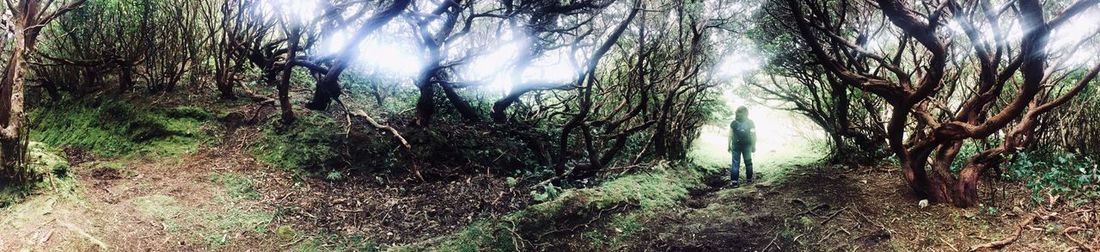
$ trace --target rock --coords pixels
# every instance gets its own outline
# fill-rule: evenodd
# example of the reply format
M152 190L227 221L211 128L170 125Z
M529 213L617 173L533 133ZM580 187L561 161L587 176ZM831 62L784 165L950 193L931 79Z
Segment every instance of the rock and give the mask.
M923 199L918 202L919 207L921 208L925 208L929 206L929 201L927 199Z

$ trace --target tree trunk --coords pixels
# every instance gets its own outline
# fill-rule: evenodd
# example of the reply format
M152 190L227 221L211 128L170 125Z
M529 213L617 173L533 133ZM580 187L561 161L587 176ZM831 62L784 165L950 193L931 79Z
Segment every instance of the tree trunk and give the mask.
M25 51L33 45L33 40L27 41L26 33L17 31L24 29L30 17L24 17L17 20L15 36L11 56L7 64L3 78L0 82L0 127L3 127L0 136L0 165L6 171L14 171L20 157L18 149L20 145L22 125L24 118L24 83L23 76Z
M478 111L474 108L465 100L460 96L451 84L447 83L440 83L440 87L443 89L444 93L448 99L455 108L465 120L473 122L478 122L482 119L480 116Z
M119 93L126 93L133 89L133 66L128 63L124 63L120 68L119 79Z
M278 92L278 97L280 108L282 112L281 118L284 125L292 125L296 119L289 96L290 83L290 79L292 76L294 64L293 60L296 56L298 44L300 39L301 29L299 25L295 24L291 24L291 28L288 32L287 38L288 42L287 56L285 62L282 66L282 70L281 77L277 86Z
M434 84L430 82L430 78L431 77L424 77L429 80L422 80L418 86L419 94L415 110L417 119L415 123L419 126L425 127L429 125L434 114L435 100L434 101L435 91Z
M357 48L361 41L404 11L406 7L410 4L411 0L395 0L392 5L374 15L363 24L353 35L345 47L341 49L333 64L317 83L315 89L314 95L310 102L306 104L307 108L315 110L325 110L331 101L340 97L342 91L338 81L341 74L356 55Z

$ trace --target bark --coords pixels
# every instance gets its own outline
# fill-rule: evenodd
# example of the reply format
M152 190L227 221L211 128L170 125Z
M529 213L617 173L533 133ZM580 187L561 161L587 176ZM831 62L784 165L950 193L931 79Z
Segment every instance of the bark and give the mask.
M473 122L478 122L482 120L481 116L480 116L478 111L473 107L459 94L458 94L453 85L447 82L441 82L440 86L443 90L446 97L465 120Z
M435 85L430 81L431 76L421 76L417 86L419 93L418 99L415 107L417 120L416 124L423 127L430 125L430 121L434 114L435 110Z
M1 171L11 171L15 169L22 157L21 153L22 127L25 119L24 102L24 78L23 73L26 67L24 60L27 53L33 51L37 41L37 36L46 23L67 12L83 4L84 0L78 0L60 7L52 13L39 13L50 6L44 6L37 0L21 0L12 8L13 34L12 49L3 76L0 80L0 128L0 169L0 173L7 173ZM47 5L53 2L49 1Z
M301 33L300 25L296 24L297 21L291 21L291 26L288 32L287 42L288 44L286 58L282 68L281 76L277 85L279 106L282 112L281 117L282 123L285 125L293 124L296 119L289 96L290 80L292 76L294 64L292 60L296 57Z
M133 78L133 68L131 65L124 63L119 69L120 73L119 74L119 92L124 93L128 92L132 90L134 85Z

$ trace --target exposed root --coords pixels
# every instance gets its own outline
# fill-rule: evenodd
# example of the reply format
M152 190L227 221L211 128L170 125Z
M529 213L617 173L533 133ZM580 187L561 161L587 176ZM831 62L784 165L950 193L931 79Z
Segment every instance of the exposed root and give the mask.
M1031 223L1037 218L1036 215L1033 214L1028 216L1025 220L1018 224L1018 227L1014 233L1008 237L1004 239L987 243L971 246L967 251L986 251L994 249L1000 249L1004 247L1009 244L1014 243L1019 237L1022 233L1024 228Z
M1086 251L1092 252L1096 252L1097 250L1089 246L1085 243L1073 237L1071 234L1078 231L1083 230L1083 228L1079 227L1070 227L1065 229L1062 233L1067 239L1073 242Z

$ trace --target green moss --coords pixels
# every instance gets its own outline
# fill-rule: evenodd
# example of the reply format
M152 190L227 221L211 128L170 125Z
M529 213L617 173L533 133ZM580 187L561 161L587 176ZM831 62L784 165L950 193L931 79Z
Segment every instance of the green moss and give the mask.
M639 219L639 213L625 213L613 215L608 225L607 229L592 229L581 235L586 238L592 247L603 248L610 250L621 250L633 235L643 228L642 224Z
M294 246L290 251L375 251L379 251L379 245L375 242L358 235L347 236L334 234L320 234L306 237Z
M210 176L210 180L215 183L220 184L225 188L227 195L230 199L238 199L257 200L262 196L254 187L254 183L252 179L246 176L228 173L222 174L213 174Z
M70 192L62 195L72 196L71 192L74 190L76 186L70 177L70 165L59 149L44 143L33 141L29 141L27 147L27 154L28 161L26 171L30 173L32 179L35 179L30 183L21 185L13 184L0 184L0 208L16 203L20 202L32 193L35 189L42 188L48 188L60 192Z
M142 107L122 101L106 101L98 103L64 103L36 109L31 112L31 119L48 118L39 122L30 135L33 140L47 143L54 146L72 146L86 149L98 155L106 157L119 157L133 154L138 155L178 155L195 151L200 143L213 140L201 130L213 116L211 112L195 107L158 108L154 107Z
M285 128L275 119L262 129L263 135L258 143L253 146L253 152L259 161L275 167L293 171L312 168L320 168L337 156L332 147L336 140L336 135L339 130L337 123L330 118L321 114L311 113L303 116L292 126Z
M513 232L522 232L526 229L543 229L563 219L586 218L585 214L624 205L639 205L641 211L622 213L611 218L608 225L618 234L611 236L601 233L581 234L597 247L610 248L618 247L642 227L638 219L639 215L655 210L672 206L687 197L688 189L699 185L703 177L711 171L705 168L688 162L669 163L663 162L643 173L631 174L606 182L595 188L569 189L561 193L557 198L531 206L496 219L481 220L454 234L444 237L442 242L427 245L433 249L444 251L479 251L484 250L513 251L518 250L513 242Z

